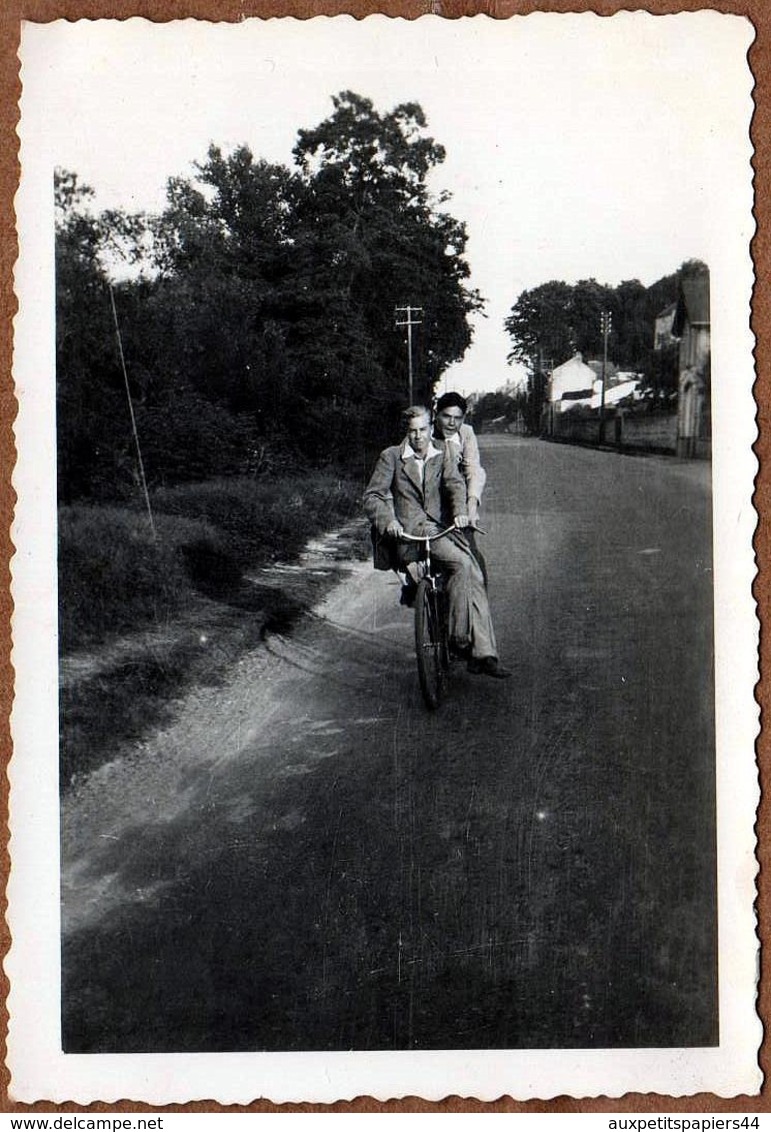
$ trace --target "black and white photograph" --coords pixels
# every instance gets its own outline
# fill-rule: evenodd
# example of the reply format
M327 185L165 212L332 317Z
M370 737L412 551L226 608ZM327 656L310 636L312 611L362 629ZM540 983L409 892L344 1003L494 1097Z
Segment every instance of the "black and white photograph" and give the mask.
M486 1099L758 1092L754 816L758 628L754 600L752 259L751 22L708 10L671 16L538 14L524 17L247 19L239 24L88 20L23 25L15 382L18 397L13 640L16 694L12 718L9 1057L16 1100L246 1103L464 1094Z

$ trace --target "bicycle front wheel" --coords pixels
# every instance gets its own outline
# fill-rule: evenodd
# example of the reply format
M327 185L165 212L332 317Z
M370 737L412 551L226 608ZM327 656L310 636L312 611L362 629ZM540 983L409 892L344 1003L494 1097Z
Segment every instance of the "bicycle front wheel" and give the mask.
M415 602L415 638L416 654L420 687L426 706L431 710L436 709L444 695L446 684L446 672L439 596L427 579L422 579L418 586Z

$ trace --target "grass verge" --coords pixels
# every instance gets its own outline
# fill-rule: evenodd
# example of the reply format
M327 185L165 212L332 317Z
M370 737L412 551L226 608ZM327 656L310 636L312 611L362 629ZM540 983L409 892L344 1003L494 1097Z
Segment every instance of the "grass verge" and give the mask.
M264 625L289 627L319 596L319 586L333 585L338 576L332 570L326 582L316 576L293 576L291 592L245 581L244 574L273 561L292 561L313 536L342 525L359 513L358 486L331 476L295 477L281 481L221 480L157 491L153 498L156 538L152 536L146 514L126 508L78 505L61 509L59 517L59 622L62 677L60 684L60 759L62 788L67 789L82 775L114 757L126 743L137 743L150 728L171 721L174 701L194 684L217 683L240 655L257 644ZM367 557L369 550L366 523L346 546L351 557Z
M359 488L355 483L327 474L270 481L247 478L224 479L157 490L152 497L156 536L152 536L145 513L124 508L78 504L59 510L59 619L60 651L64 654L105 641L113 636L151 624L161 624L188 608L197 592L211 593L237 584L243 570L272 561L291 561L312 536L349 520L359 511Z

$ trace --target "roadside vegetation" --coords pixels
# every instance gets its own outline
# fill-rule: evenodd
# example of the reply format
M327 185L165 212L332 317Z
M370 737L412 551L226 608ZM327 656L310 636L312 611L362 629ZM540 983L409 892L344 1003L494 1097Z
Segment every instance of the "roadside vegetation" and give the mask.
M154 537L145 511L135 507L82 503L59 508L59 567L60 651L64 654L83 647L97 645L115 635L163 623L190 608L197 595L220 593L240 583L243 572L271 561L291 561L313 535L351 520L359 513L359 484L328 474L317 474L262 481L248 478L223 479L159 489L151 497L155 529Z
M354 481L327 474L303 475L280 480L224 479L159 490L153 493L154 536L146 512L137 507L76 504L59 509L60 651L63 657L60 696L60 759L62 788L69 789L82 775L116 756L122 744L137 742L149 729L171 720L177 698L193 685L217 685L238 658L259 644L265 631L284 631L340 577L336 573L293 576L290 589L259 584L259 568L274 562L291 563L314 535L342 526L352 528L340 551L347 558L365 558L370 551L367 525L358 522L360 485Z

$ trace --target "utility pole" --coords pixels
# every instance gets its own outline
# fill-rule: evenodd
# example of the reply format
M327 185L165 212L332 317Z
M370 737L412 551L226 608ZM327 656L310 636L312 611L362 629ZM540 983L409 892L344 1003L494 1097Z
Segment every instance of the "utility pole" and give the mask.
M602 311L600 317L600 327L603 338L603 354L601 388L601 396L599 418L599 444L602 445L604 441L606 378L607 369L608 337L611 330L612 317L610 311Z
M408 306L395 308L395 326L407 326L408 373L408 386L409 404L413 404L413 366L412 343L412 327L422 324L422 320L419 316L423 314L423 308L414 307Z

